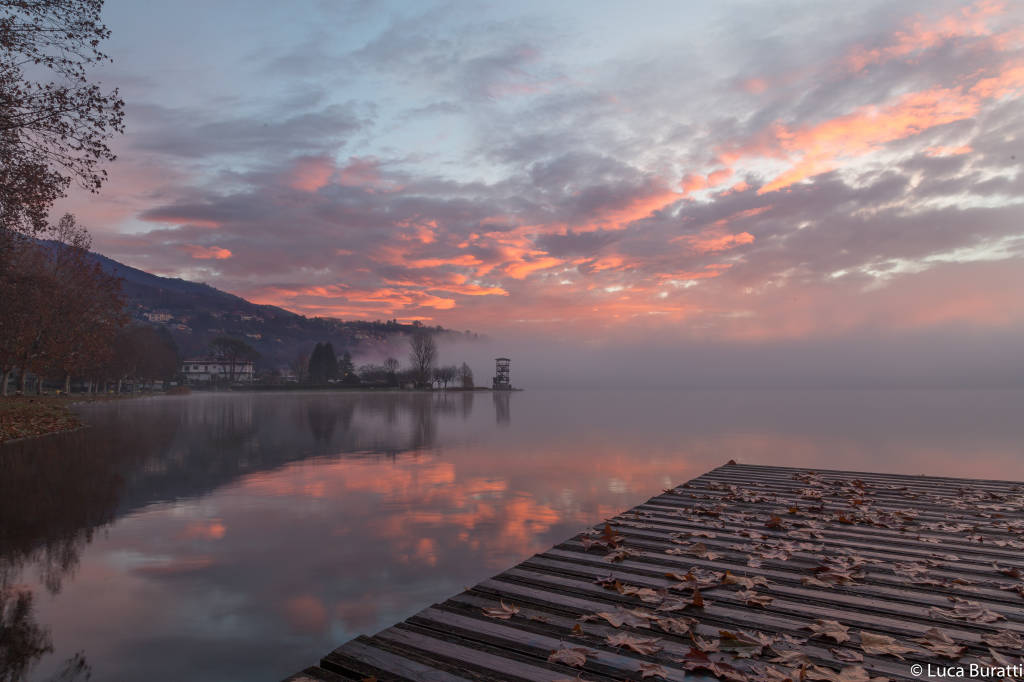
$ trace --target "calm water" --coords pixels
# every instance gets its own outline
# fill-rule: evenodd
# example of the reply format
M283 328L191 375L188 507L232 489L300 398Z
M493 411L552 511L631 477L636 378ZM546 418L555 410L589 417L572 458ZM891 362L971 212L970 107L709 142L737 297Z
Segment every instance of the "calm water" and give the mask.
M7 589L2 618L19 622L23 636L0 643L0 658L32 665L27 679L50 680L70 661L90 668L93 680L279 680L359 633L372 633L659 492L727 461L1024 480L1024 391L530 391L513 394L257 394L168 397L83 407L91 430L0 447L0 581ZM14 593L31 596L14 608Z

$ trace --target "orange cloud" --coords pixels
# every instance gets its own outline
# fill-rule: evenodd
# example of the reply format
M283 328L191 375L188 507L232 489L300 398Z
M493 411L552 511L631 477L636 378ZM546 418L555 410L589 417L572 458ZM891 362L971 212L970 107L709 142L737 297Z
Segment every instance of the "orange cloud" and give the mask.
M725 232L721 227L728 219L724 219L716 222L715 227L703 231L699 234L693 235L680 235L669 240L674 243L682 242L694 251L701 254L710 253L728 250L741 245L753 243L755 239L754 235L747 232L742 232L734 234ZM761 211L753 208L755 215Z
M730 158L757 157L781 158L793 162L791 167L760 188L758 194L779 190L815 175L835 169L841 159L862 156L880 148L883 144L911 136L933 127L972 117L980 110L980 99L955 88L938 88L904 95L888 106L862 106L852 113L814 125L794 129L781 124L774 126L767 141L761 141L733 152Z
M180 247L194 259L205 260L213 259L218 260L228 259L232 257L232 252L227 249L215 246L206 246L191 244L185 244Z
M953 156L965 154L969 153L973 151L971 147L966 145L954 147L944 146L936 146L930 147L925 150L925 155L932 157Z
M703 189L707 188L707 180L702 174L687 174L681 182L681 187L685 195Z
M931 22L918 18L904 31L896 32L892 44L877 48L865 48L859 45L845 58L844 63L850 71L857 72L861 71L869 65L915 54L957 38L987 36L992 34L989 24L992 17L1005 13L1006 9L1004 2L984 1L962 9L958 12Z

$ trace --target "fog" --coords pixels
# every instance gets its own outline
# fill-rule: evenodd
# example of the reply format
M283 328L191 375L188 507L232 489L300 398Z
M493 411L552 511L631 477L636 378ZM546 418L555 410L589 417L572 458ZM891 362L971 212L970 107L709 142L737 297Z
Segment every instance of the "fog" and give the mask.
M981 333L968 329L932 329L928 332L860 334L834 338L761 342L705 342L675 339L668 333L644 339L600 341L516 335L494 335L479 342L440 340L439 364L470 364L478 386L490 385L495 356L510 357L513 386L525 388L789 388L1024 388L1024 330L1015 327Z

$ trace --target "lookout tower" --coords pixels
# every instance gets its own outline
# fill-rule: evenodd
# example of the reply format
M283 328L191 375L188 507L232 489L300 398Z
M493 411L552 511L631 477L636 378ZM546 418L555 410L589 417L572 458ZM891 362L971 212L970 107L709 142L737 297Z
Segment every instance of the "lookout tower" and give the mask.
M495 390L511 390L510 377L510 358L496 358L496 374L493 378L491 387Z

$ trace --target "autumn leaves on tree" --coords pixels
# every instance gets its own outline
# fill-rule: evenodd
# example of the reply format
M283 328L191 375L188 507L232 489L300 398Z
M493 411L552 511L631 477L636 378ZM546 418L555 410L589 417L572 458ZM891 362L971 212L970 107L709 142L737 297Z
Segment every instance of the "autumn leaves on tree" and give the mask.
M87 258L90 241L87 231L68 214L53 224L48 215L56 199L64 197L73 182L95 193L107 178L101 164L115 158L107 142L123 129L124 104L115 91L107 92L87 78L88 67L109 60L97 47L110 33L100 20L102 0L4 0L0 2L0 321L0 391L6 393L9 374L20 367L22 389L28 373L63 378L66 388L72 376L96 373L108 360L115 335L125 322L118 281Z

